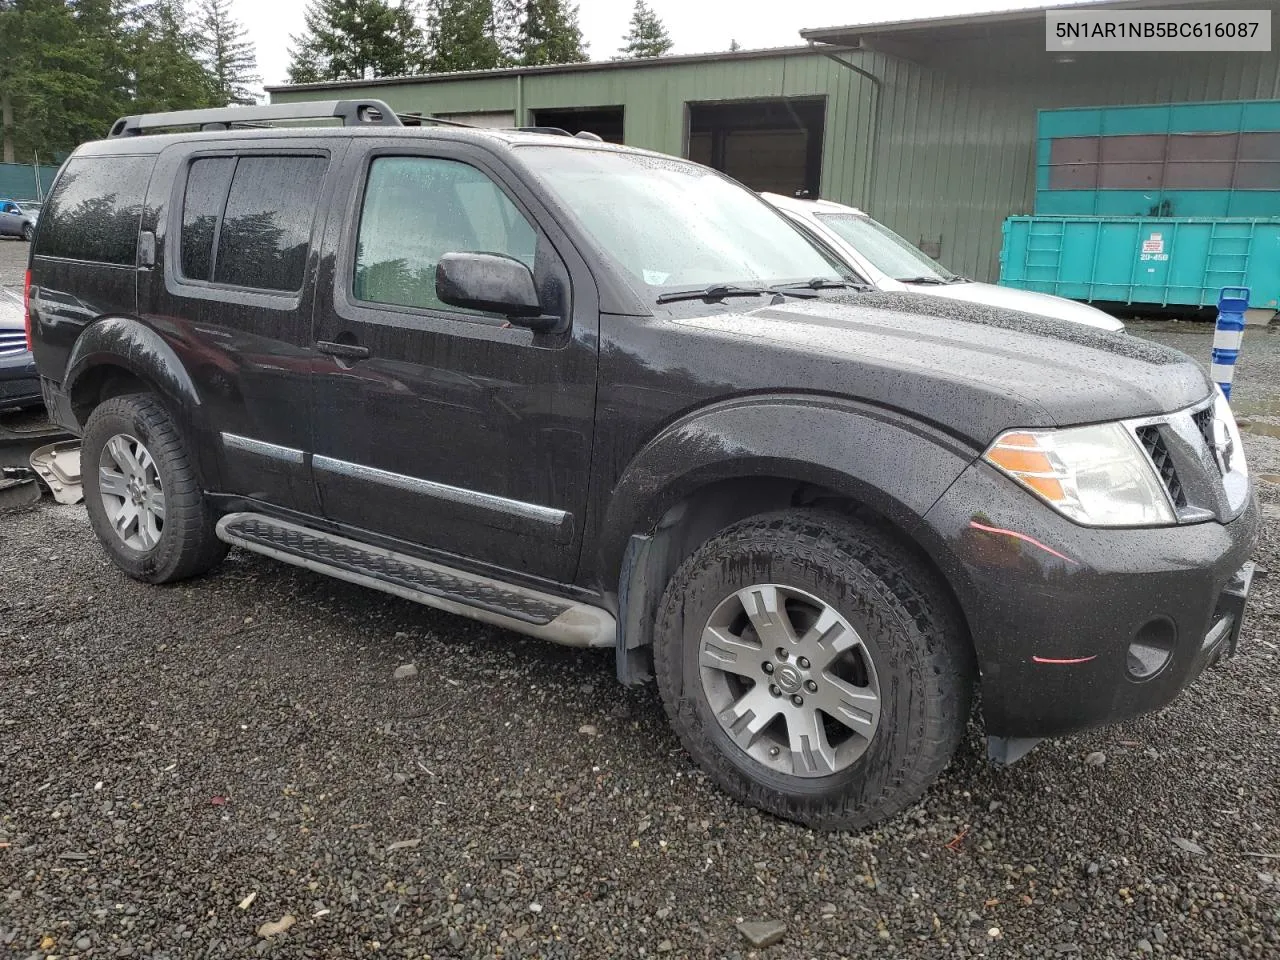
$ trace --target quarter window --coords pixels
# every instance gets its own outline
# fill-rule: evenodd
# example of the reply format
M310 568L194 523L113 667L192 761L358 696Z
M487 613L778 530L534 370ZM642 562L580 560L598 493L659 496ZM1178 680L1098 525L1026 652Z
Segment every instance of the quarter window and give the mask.
M137 240L141 210L154 161L152 156L110 156L71 159L61 173L54 193L42 214L36 254L102 263L133 266L136 262Z
M534 270L538 236L531 225L496 183L476 168L458 161L415 157L380 157L371 164L362 207L353 278L355 298L369 302L458 312L458 308L444 305L435 294L435 271L440 258L448 252L481 252L511 255Z

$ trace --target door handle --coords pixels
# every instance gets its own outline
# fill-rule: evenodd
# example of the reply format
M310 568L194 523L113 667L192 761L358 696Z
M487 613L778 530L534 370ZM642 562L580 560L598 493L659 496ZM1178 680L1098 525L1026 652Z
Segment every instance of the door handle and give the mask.
M366 359L371 356L370 348L351 343L328 341L317 341L315 345L319 352L343 359L352 360Z

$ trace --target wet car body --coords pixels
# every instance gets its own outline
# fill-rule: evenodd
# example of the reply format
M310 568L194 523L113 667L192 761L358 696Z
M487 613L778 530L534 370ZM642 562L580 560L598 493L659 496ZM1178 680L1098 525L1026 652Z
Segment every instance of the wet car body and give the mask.
M56 422L81 433L98 403L142 387L163 399L189 446L212 509L288 525L291 536L333 537L588 610L604 627L562 642L615 645L624 683L646 680L663 590L682 562L720 529L780 509L838 509L870 518L937 579L961 612L982 686L986 729L999 745L1068 733L1162 707L1215 659L1233 651L1260 523L1230 414L1201 369L1185 354L1084 324L911 292L860 290L823 255L823 276L770 285L706 284L686 257L647 267L613 251L632 237L626 216L616 217L605 169L629 163L664 189L744 192L712 171L643 151L538 134L468 130L324 130L142 137L83 146L64 171L82 162L145 164L128 175L149 186L138 209L147 263L88 266L41 254L42 232L32 258L31 311L45 400ZM361 198L373 164L390 152L465 163L495 181L536 227L539 255L526 271L532 311L482 323L441 310L402 310L359 298L353 283ZM268 150L327 156L304 282L297 293L275 297L188 284L175 272L183 173L195 158ZM1153 491L1160 518L1133 527L1076 521L994 457L1002 437L1036 438L1105 427ZM754 195L744 202L763 250L783 232L794 229ZM593 192L576 204L552 187L558 175L580 175ZM519 616L489 621L536 633ZM817 251L794 234L781 234L810 257ZM56 188L42 231L60 215Z

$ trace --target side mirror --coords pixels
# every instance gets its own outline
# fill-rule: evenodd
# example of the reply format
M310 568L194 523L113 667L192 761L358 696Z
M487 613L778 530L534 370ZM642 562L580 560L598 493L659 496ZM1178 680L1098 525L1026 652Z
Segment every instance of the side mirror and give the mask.
M502 314L514 324L543 330L558 324L558 318L543 316L532 272L524 263L509 256L484 253L445 253L438 261L435 280L436 294L442 302L455 306Z

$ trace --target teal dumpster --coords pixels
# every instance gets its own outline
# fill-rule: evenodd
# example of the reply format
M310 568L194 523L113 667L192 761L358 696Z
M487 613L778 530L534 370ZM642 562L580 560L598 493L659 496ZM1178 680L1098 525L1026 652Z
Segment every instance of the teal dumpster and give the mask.
M1000 284L1080 300L1134 304L1208 306L1216 304L1222 287L1249 287L1251 308L1280 309L1280 217L1231 219L1148 217L1026 216L1009 218L1004 222L1000 269Z
M1280 99L1197 103L1060 109L1039 111L1035 209L1037 215L1203 218L1280 218Z

